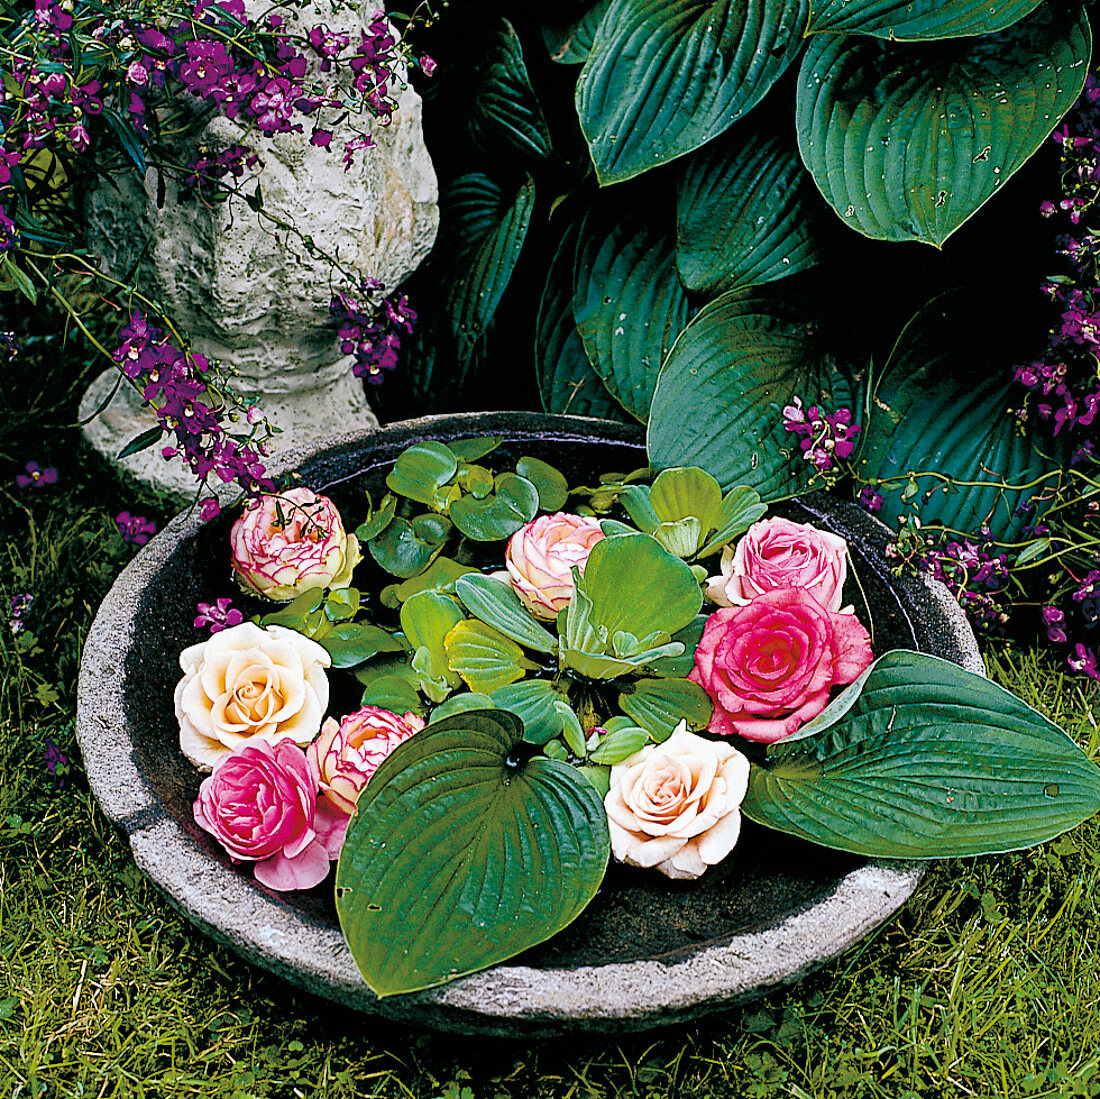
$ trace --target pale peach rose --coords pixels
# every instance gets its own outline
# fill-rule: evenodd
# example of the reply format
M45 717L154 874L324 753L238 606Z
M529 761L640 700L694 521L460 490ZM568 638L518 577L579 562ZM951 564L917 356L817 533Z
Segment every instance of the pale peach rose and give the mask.
M322 795L339 811L351 815L361 791L382 761L400 744L425 726L424 719L410 711L401 716L380 707L367 706L337 722L329 717L323 724L320 736L308 748L307 755L318 767Z
M287 739L304 748L317 734L328 702L329 688L325 669L332 663L324 647L296 632L276 625L263 628L249 621L213 635L209 640L183 650L179 661L184 674L174 692L175 713L180 725L180 745L184 755L200 769L210 771L236 748L262 738L273 745Z
M707 580L707 597L720 606L727 607L745 605L764 592L786 588L797 588L809 593L827 610L837 613L841 609L842 591L847 569L847 543L843 538L812 526L777 517L762 520L752 525L733 549L727 546L723 551L720 566L721 574Z
M288 602L310 588L347 588L361 556L356 535L346 533L339 512L330 499L305 487L296 487L274 496L265 496L244 511L231 530L231 563L243 590L279 602Z
M576 566L582 574L591 549L604 536L598 519L562 513L538 517L521 528L510 539L506 550L505 563L513 588L523 605L537 617L552 620L570 602L573 592L572 568Z
M616 859L631 866L652 867L671 878L694 879L727 856L736 843L740 832L740 805L747 791L749 763L746 757L726 743L708 740L687 731L683 721L663 744L650 744L611 769L610 788L604 802L608 817L612 851Z

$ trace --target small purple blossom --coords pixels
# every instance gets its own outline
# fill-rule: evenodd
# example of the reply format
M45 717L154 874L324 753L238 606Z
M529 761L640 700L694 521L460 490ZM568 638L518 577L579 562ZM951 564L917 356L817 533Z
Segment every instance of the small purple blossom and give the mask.
M55 467L41 467L36 461L27 461L24 473L16 474L15 481L20 488L32 487L37 489L57 483L59 473Z
M404 294L399 293L378 303L377 291L382 287L376 280L366 280L360 285L356 296L337 291L330 303L330 314L341 322L338 332L342 352L354 355L353 373L373 384L381 384L384 371L391 371L396 367L401 343L401 331L411 333L418 315L410 306Z
M1097 654L1082 643L1077 643L1074 650L1073 654L1067 657L1067 662L1074 671L1081 672L1096 680L1100 680L1100 672L1097 665Z
M418 61L419 67L426 77L431 77L437 68L437 62L431 56L424 54L419 57Z
M9 622L11 633L16 636L25 629L25 619L34 603L35 597L30 593L20 593L10 598L9 604Z
M43 758L45 765L51 776L57 783L59 789L64 787L65 781L65 776L68 772L69 761L52 738L47 738L44 745Z
M784 407L782 411L785 429L801 437L799 443L804 458L822 472L830 472L839 469L838 459L847 459L854 452L854 437L861 433L861 426L853 421L852 411L845 407L830 413L816 405L804 410L800 397L795 396L792 404Z
M144 545L156 531L156 524L142 516L132 516L128 511L124 511L115 516L115 521L119 531L124 540L139 545Z
M1055 643L1063 643L1068 639L1064 629L1065 615L1061 610L1054 606L1045 606L1042 612L1042 616L1047 629L1047 635L1049 640Z
M220 632L243 622L243 614L239 609L232 607L232 600L228 598L219 598L212 604L201 602L197 604L197 615L194 620L194 625L197 629L207 625L211 634Z
M874 486L867 484L860 489L858 497L858 502L871 513L876 513L881 510L884 503L884 498L881 492L877 491Z

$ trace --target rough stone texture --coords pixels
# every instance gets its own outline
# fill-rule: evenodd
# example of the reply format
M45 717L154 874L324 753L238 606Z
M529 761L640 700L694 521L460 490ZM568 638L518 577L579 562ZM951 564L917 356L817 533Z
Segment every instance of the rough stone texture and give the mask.
M88 200L90 245L117 278L138 266L140 285L192 339L196 350L230 364L240 373L240 390L254 394L282 431L283 446L323 436L377 424L358 382L349 379L351 357L342 357L328 313L332 274L324 262L309 256L296 238L238 201L209 207L193 199L179 204L174 184L166 180L165 202L157 205L158 174L150 170L143 182L132 172L92 191ZM341 158L343 142L354 132L347 122L337 128L329 151L310 145L308 123L303 133L265 138L220 115L210 120L194 145L176 150L186 160L199 144L219 149L244 141L261 153L264 210L310 234L320 250L337 255L346 266L394 287L418 266L432 246L438 225L437 180L422 137L420 97L408 87L389 125L372 124L377 149L356 154L355 167L345 173ZM86 434L109 458L154 422L129 389L122 388L108 415L92 422ZM374 8L333 12L323 2L303 18L357 34ZM174 491L188 479L167 471L162 461L141 456L124 464L137 475ZM80 409L84 419L108 396L117 376L110 371L91 386ZM250 13L258 17L267 5L251 0Z
M578 1031L632 1031L676 1022L748 999L797 978L861 938L904 903L920 878L919 866L872 862L823 849L747 824L732 857L697 882L673 883L613 866L597 899L573 925L514 961L433 990L379 1001L364 984L337 929L330 885L301 894L271 894L256 883L247 869L234 868L212 839L196 827L189 811L201 778L180 755L171 699L179 651L198 637L190 624L195 599L231 593L224 561L229 515L203 526L195 517L179 516L138 554L104 600L85 645L79 685L77 733L92 788L106 814L127 833L138 865L192 921L240 954L303 987L358 1009L443 1029L495 1035L547 1035ZM503 461L524 453L554 461L573 483L600 470L634 468L644 460L640 429L575 417L503 413L425 418L285 456L304 479L350 512L367 488L375 494L395 456L415 440L489 434L504 436ZM788 503L786 513L823 524L848 538L880 646L930 650L979 672L983 666L965 617L942 585L925 579L892 578L881 552L890 535L882 524L851 504L815 499Z

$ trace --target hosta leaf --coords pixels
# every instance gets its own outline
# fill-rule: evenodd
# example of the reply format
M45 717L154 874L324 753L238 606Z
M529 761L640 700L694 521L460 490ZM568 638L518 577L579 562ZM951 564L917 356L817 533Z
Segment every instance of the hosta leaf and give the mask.
M713 711L712 702L702 687L685 679L661 679L645 678L639 680L618 696L619 708L652 734L655 741L662 742L668 738L681 720L685 720L691 729L705 729Z
M504 473L496 478L493 494L481 499L465 496L451 505L450 516L457 528L468 537L478 541L491 541L507 538L537 514L539 500L538 490L527 480L514 474Z
M902 858L954 857L1016 850L1046 840L1071 828L1100 809L1100 771L1062 730L1006 690L937 657L897 650L882 657L817 718L791 737L769 746L764 766L754 766L742 811L752 820L825 846L875 857Z
M551 60L563 64L578 64L586 61L597 28L609 6L611 0L598 0L580 17L570 22L545 22L542 28L542 36Z
M1031 12L1043 0L998 0L991 4L986 0L811 0L808 33L826 32L860 34L895 40L924 40L993 33L1007 28Z
M572 224L563 235L551 263L539 308L536 331L535 352L541 402L545 411L626 420L626 415L591 366L577 327L573 309L574 289L574 260L580 228Z
M462 620L450 630L445 639L448 664L451 670L461 676L471 691L488 693L519 680L536 666L524 657L523 651L516 643L483 622L476 620Z
M614 398L636 419L645 422L654 385L663 360L693 311L676 274L674 263L675 242L671 234L656 230L651 212L645 206L632 206L613 212L608 203L600 203L592 209L583 224L575 262L574 316L590 362Z
M510 958L567 926L590 902L603 879L610 851L606 813L596 790L569 765L541 758L521 763L522 724L513 714L495 710L463 713L429 726L399 746L378 768L359 800L337 868L336 897L341 928L367 984L381 997L435 986Z
M1091 49L1091 32L1081 4L1049 0L1023 21L1000 33L940 43L906 45L872 38L827 34L812 36L799 73L796 116L800 152L819 189L845 223L868 237L893 241L920 240L939 247L1023 165L1048 136L1082 90Z
M713 296L730 289L769 283L814 266L820 258L813 227L820 205L809 176L798 157L793 139L774 133L761 133L750 122L731 130L681 162L677 188L677 266L681 280L689 290Z
M490 41L479 51L484 59L467 78L472 80L474 88L468 122L473 140L486 152L493 153L502 141L514 152L541 160L551 154L550 134L528 75L519 38L509 20L503 19L490 31Z
M511 712L521 719L524 727L524 740L542 746L562 733L562 717L555 706L556 702L569 702L565 689L545 680L528 679L499 688L491 693L494 705Z
M456 581L456 592L470 613L520 644L545 654L551 654L557 650L557 639L543 628L522 604L509 584L475 572Z
M576 88L577 109L601 186L626 179L696 149L722 132L760 100L798 54L809 11L809 0L765 0L750 5L741 0L613 0L597 31Z
M1012 323L1013 310L995 295L966 290L951 293L934 301L906 326L876 387L861 455L862 474L868 478L903 478L899 483L879 487L887 501L882 514L892 517L902 513L902 492L914 493L907 475L911 472L922 523L969 533L987 524L996 540L1015 540L1031 518L1018 512L1018 505L1042 489L1034 480L1057 464L1037 450L1031 437L1021 435L1009 410L1017 399L1011 368L1022 342L1021 327ZM960 324L982 336L959 342ZM936 473L959 479L966 484L946 486Z
M781 410L797 395L808 405L823 401L831 407L851 404L850 383L813 334L812 326L792 308L779 301L734 290L719 297L703 309L682 334L667 359L654 393L647 443L650 460L656 468L696 465L710 472L725 489L743 485L756 490L765 501L793 495L807 486L813 471L785 429Z
M457 178L440 197L440 232L433 250L433 264L445 292L444 309L450 319L457 361L461 364L468 359L492 316L509 282L525 238L534 204L534 185L529 176L517 191L506 190L482 173L472 173Z

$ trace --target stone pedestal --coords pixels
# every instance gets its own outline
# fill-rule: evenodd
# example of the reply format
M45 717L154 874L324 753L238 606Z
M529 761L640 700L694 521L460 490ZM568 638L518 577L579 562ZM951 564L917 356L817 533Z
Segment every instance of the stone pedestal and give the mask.
M237 389L252 396L282 432L276 441L280 449L377 423L350 368L351 358L342 356L328 309L333 283L329 265L309 254L301 240L278 224L291 223L360 276L373 276L391 290L416 268L432 246L438 223L437 180L422 137L420 98L411 87L405 90L389 125L371 124L377 148L357 153L353 168L345 173L341 148L354 129L337 127L328 151L311 145L308 132L264 138L221 116L211 119L194 144L176 151L185 160L202 147L216 150L246 142L260 154L263 210L253 211L240 200L209 206L193 198L180 202L172 182L159 206L155 171L142 180L132 173L92 191L87 207L91 248L117 278L137 268L139 285L191 337L195 350L232 365L239 374ZM84 428L89 440L112 461L131 439L155 422L136 395L124 385L106 411ZM153 449L122 461L138 477L172 493L194 491L193 477ZM322 2L304 23L322 22L357 38L363 18L349 10L333 13ZM87 419L109 394L118 376L112 369L92 383L81 405L81 419Z

